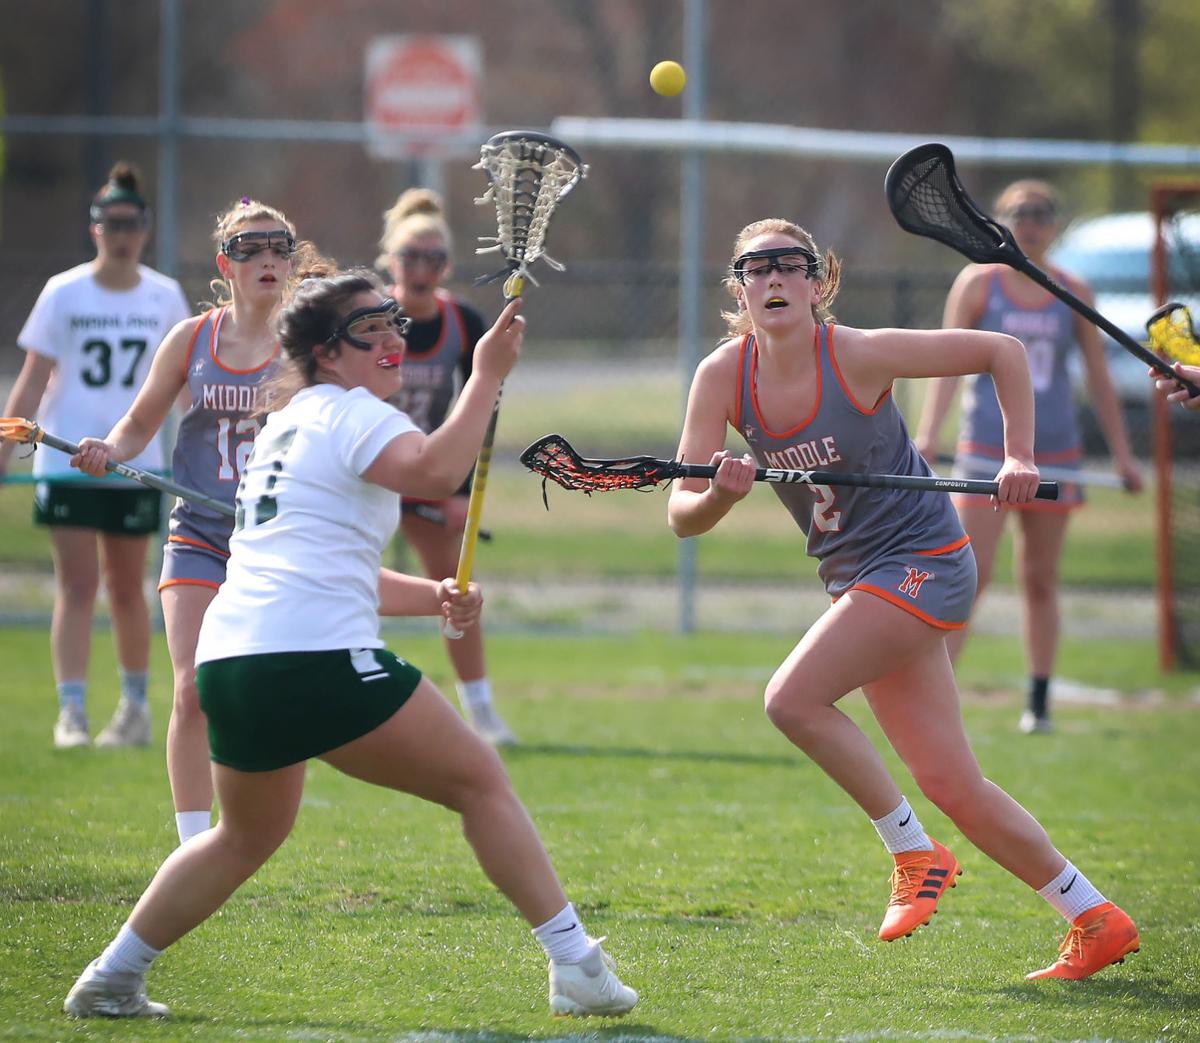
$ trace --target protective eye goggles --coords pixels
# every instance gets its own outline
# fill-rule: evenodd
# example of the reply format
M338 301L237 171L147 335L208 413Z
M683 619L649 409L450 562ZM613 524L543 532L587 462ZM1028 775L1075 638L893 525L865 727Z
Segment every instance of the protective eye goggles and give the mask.
M296 251L296 242L291 233L284 230L275 231L254 231L238 233L221 242L221 252L231 260L237 262L247 261L268 250L281 260L289 259Z
M1057 218L1057 213L1054 207L1043 204L1036 204L1032 205L1021 205L1006 211L1004 215L1005 219L1010 222L1029 220L1040 225L1046 225L1053 224Z
M817 255L807 249L792 246L788 247L746 252L739 256L730 267L729 272L741 284L768 276L771 271L778 271L781 276L802 273L809 277L818 277L821 273L821 262Z
M123 233L132 234L144 230L148 224L147 218L143 215L117 216L103 216L93 222L102 229L105 235L119 234Z
M404 248L397 252L396 256L404 267L414 267L421 262L432 268L440 269L448 263L448 253L444 250L431 249L427 250L412 248Z
M387 298L380 305L357 309L345 317L326 341L327 344L342 340L361 350L371 350L380 342L394 336L405 337L412 325L412 319L404 315L394 299Z

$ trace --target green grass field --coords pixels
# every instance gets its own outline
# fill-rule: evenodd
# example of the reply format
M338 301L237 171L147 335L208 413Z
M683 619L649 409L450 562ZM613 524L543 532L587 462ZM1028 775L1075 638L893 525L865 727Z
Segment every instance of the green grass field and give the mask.
M890 947L875 941L890 864L870 826L841 792L773 730L760 712L761 687L789 646L786 638L640 635L585 640L495 636L489 650L505 713L526 743L505 761L592 933L602 934L643 1003L623 1022L554 1021L547 1014L545 963L523 924L480 875L450 813L364 786L314 764L294 837L221 913L164 955L150 976L151 995L171 1004L176 1017L165 1023L71 1023L58 1010L75 975L110 937L175 839L162 753L170 675L161 638L156 641L152 692L158 741L151 750L54 752L49 742L54 709L45 631L0 629L6 716L0 766L0 1038L28 1040L175 1040L500 1041L527 1037L675 1041L707 1039L1028 1041L1193 1040L1200 1037L1196 783L1200 773L1200 712L1190 679L1155 674L1151 647L1138 642L1067 642L1062 661L1066 676L1143 694L1114 707L1061 706L1056 734L1029 738L1015 733L1018 699L995 683L1019 655L1014 641L978 638L962 663L966 721L986 772L1039 816L1062 849L1140 922L1143 952L1084 983L1026 983L1022 974L1053 959L1064 925L1043 902L978 854L905 782L927 828L957 851L966 872L931 926ZM102 634L93 659L92 727L98 728L115 700L111 653ZM435 637L405 632L389 641L444 682L446 669ZM844 705L878 739L859 695Z

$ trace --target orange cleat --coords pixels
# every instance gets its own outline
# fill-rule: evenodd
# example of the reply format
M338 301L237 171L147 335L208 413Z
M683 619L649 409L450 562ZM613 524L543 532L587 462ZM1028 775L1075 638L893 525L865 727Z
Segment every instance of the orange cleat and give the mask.
M1109 965L1122 962L1126 956L1139 951L1140 941L1137 929L1131 918L1122 910L1109 901L1087 910L1074 920L1059 950L1058 959L1049 967L1026 974L1028 980L1051 978L1078 980L1086 978Z
M891 878L892 894L879 931L879 939L889 941L912 934L917 927L928 923L935 913L938 902L947 888L956 886L955 877L962 874L959 864L950 851L936 841L932 841L934 850L906 852L894 855L896 865Z

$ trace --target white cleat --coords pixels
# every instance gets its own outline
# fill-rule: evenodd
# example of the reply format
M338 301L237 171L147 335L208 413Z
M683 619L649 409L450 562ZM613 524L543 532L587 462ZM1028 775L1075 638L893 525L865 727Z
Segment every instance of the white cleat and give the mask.
M85 747L91 743L86 712L80 707L70 705L62 708L54 726L53 736L55 747L61 749Z
M1051 733L1054 729L1052 721L1048 715L1035 715L1031 710L1025 710L1018 723L1019 730L1024 734Z
M599 941L594 941L587 957L578 964L559 964L552 961L549 968L549 993L551 1010L555 1016L622 1016L632 1010L638 1001L638 993L622 983L615 973L615 964L609 955L603 950Z
M95 1017L167 1017L170 1011L166 1005L148 1000L143 975L132 973L102 974L95 969L98 961L94 961L83 971L63 1003L64 1012L78 1018Z
M516 736L499 715L491 703L476 705L464 701L464 713L473 730L494 747L509 747L518 745L518 740Z
M96 745L100 747L147 746L151 743L151 725L149 711L146 704L122 698L119 703L110 722L99 734L96 739Z

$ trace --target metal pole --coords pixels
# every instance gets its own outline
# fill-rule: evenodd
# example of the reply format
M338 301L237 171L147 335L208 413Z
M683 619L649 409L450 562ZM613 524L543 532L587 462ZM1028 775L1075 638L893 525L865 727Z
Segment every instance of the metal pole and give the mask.
M685 409L687 391L700 360L699 348L702 328L705 168L705 154L696 148L684 152L681 164L679 327L679 354ZM684 63L689 81L683 97L684 119L698 121L704 119L705 79L706 0L684 0ZM696 628L697 555L695 538L680 540L677 559L679 610L679 628L682 633L692 633Z
M179 0L160 0L160 38L158 168L158 189L156 205L156 268L169 276L177 271L178 196L178 158L180 135L179 70L181 59L180 41L181 27Z

